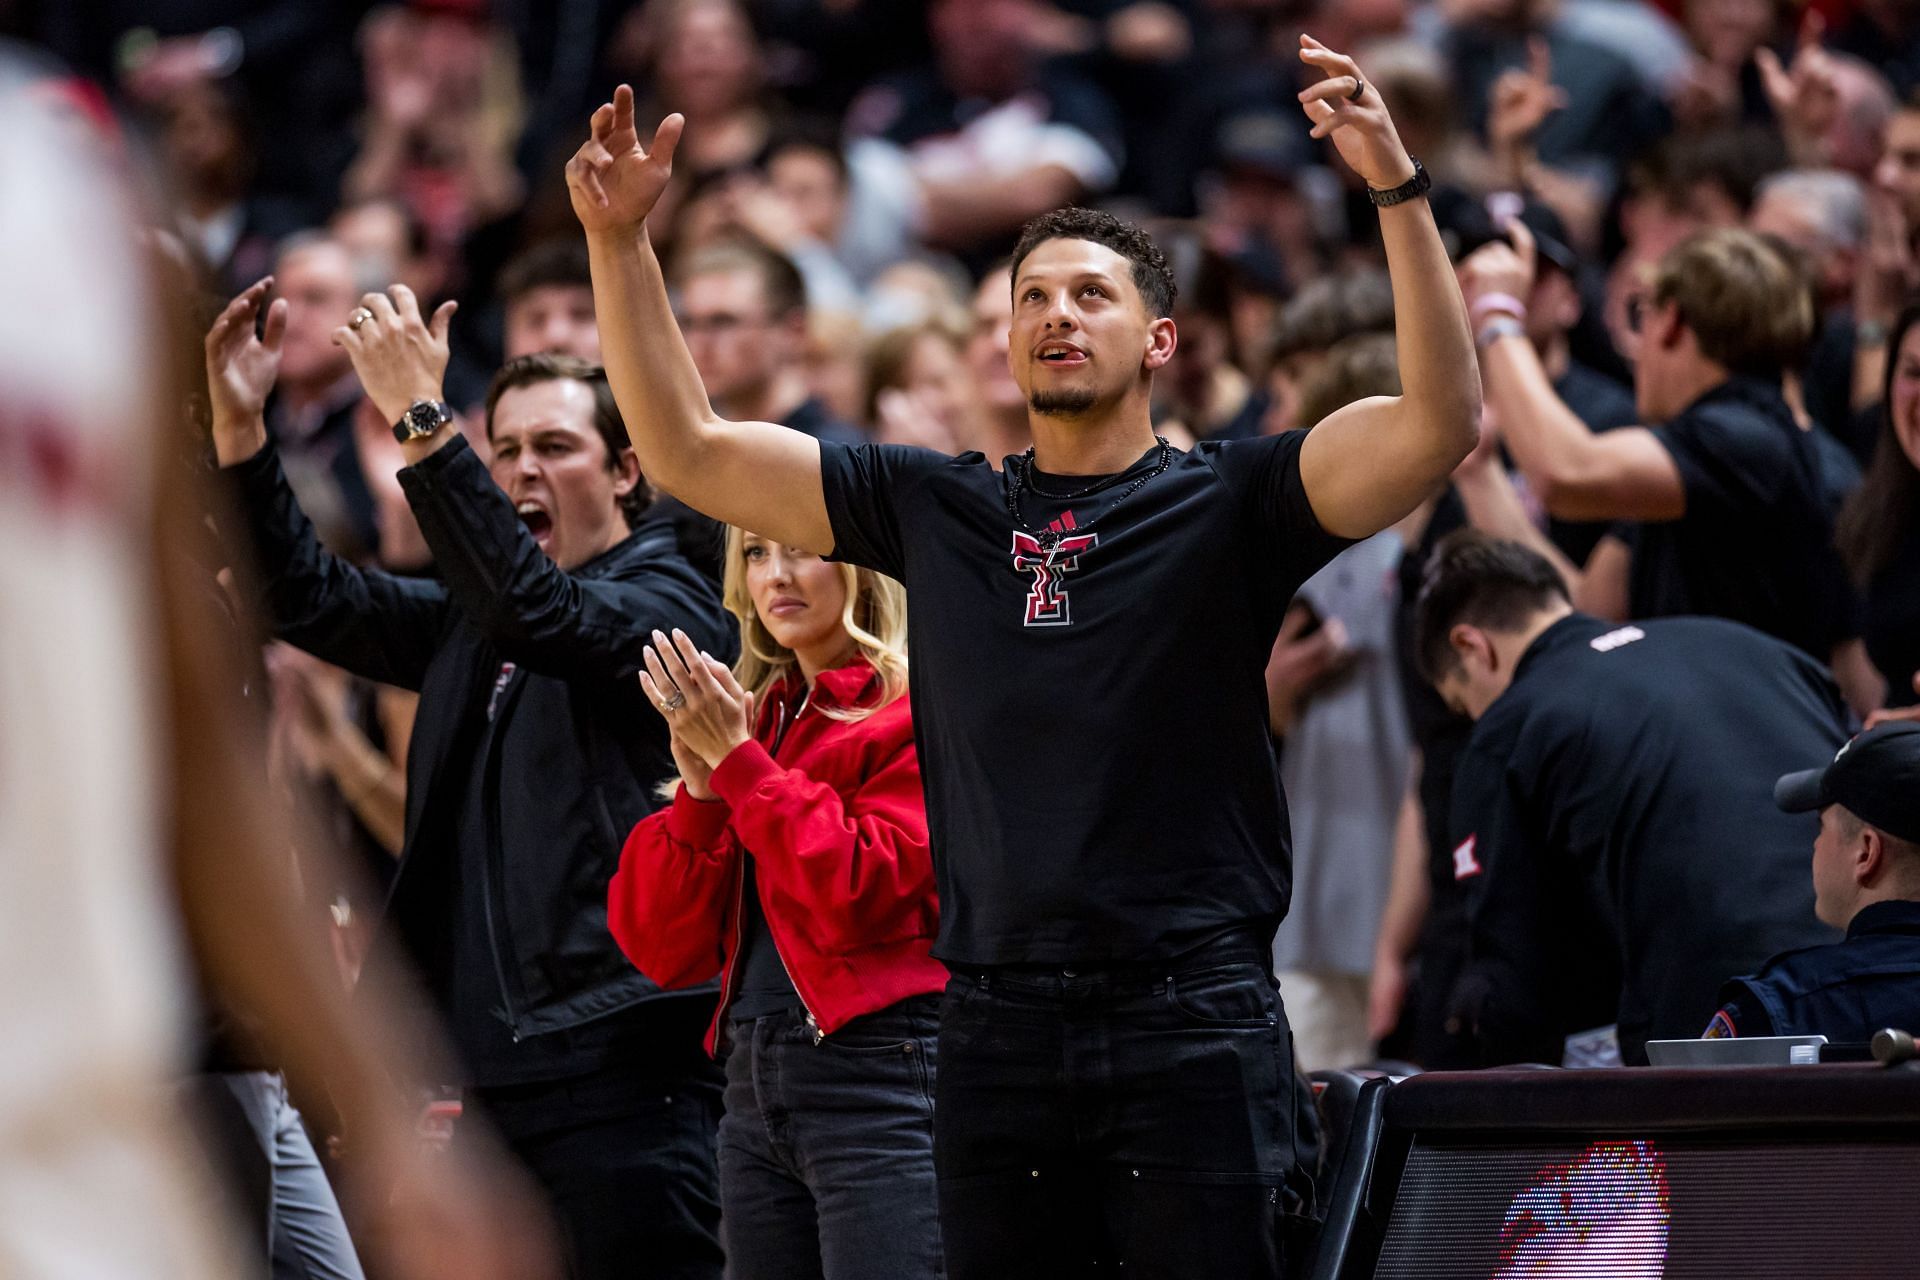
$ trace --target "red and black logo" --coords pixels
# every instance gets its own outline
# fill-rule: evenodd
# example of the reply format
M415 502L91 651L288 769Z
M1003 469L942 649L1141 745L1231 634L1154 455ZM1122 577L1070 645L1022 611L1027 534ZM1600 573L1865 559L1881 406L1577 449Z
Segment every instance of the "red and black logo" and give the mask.
M1064 575L1078 570L1080 556L1097 545L1098 535L1092 532L1075 534L1073 515L1069 512L1050 524L1045 534L1036 536L1023 530L1013 531L1011 552L1015 570L1033 574L1033 581L1026 597L1024 625L1030 627L1071 625L1070 594L1060 585Z

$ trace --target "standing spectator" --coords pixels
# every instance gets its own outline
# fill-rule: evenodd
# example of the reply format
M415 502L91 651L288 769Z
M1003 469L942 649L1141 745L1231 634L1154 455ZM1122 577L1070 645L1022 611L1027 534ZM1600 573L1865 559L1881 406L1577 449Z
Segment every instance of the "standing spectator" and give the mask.
M911 225L922 242L958 252L977 265L1006 250L1021 224L1038 214L1108 188L1118 176L1120 163L1119 120L1107 98L1085 81L1042 65L1030 48L1026 27L1032 13L1022 0L930 0L927 17L934 44L934 66L877 81L850 107L846 123L851 134L892 143L912 182Z
M1799 273L1778 253L1746 231L1707 232L1689 239L1668 254L1642 307L1635 375L1636 404L1645 425L1594 435L1555 393L1525 332L1525 305L1536 274L1531 234L1518 222L1509 225L1515 247L1489 243L1462 264L1463 285L1479 331L1485 387L1509 447L1551 514L1566 519L1641 520L1630 553L1620 538L1603 538L1587 565L1584 585L1592 601L1620 601L1633 619L1702 613L1747 622L1831 664L1852 635L1836 608L1835 586L1840 576L1813 443L1794 421L1780 388L1781 371L1798 362L1812 328L1811 306ZM1614 617L1617 604L1595 606Z
M1720 982L1790 947L1829 939L1814 917L1804 862L1812 824L1775 809L1768 792L1786 765L1831 752L1845 739L1846 713L1829 678L1805 654L1748 628L1717 619L1671 618L1622 627L1573 612L1561 578L1544 557L1475 532L1450 536L1426 572L1416 625L1421 667L1451 705L1478 721L1456 776L1450 844L1455 881L1466 885L1472 951L1454 998L1455 1013L1481 1044L1483 1062L1560 1061L1566 1036L1614 1023L1623 1061L1642 1064L1646 1039L1694 1036L1712 1013Z
M962 452L961 439L976 439L981 434L975 420L982 411L975 382L965 360L966 337L943 325L933 322L886 332L869 344L866 363L867 417L877 441L899 444L918 444L952 453Z
M1892 326L1881 411L1881 430L1862 484L1842 509L1837 528L1837 545L1864 603L1863 634L1870 658L1887 683L1889 706L1902 707L1915 703L1914 675L1920 671L1920 306L1909 305Z
M660 635L643 684L667 717L681 779L671 805L633 828L610 890L609 926L634 965L670 989L720 979L724 996L707 1043L726 1052L727 1102L719 1134L720 1185L730 1274L738 1280L796 1276L934 1278L943 1274L931 1147L935 1030L946 970L929 955L939 915L908 699L904 592L890 579L732 528L727 537L725 596L743 631L737 672Z
M537 243L508 262L501 273L497 290L503 307L503 355L509 361L537 353L564 355L590 363L600 362L599 332L594 312L590 273L584 242L572 238Z
M1295 868L1292 902L1274 940L1274 963L1303 1069L1340 1068L1366 1063L1373 1055L1368 1023L1369 982L1412 745L1397 656L1398 565L1407 545L1397 526L1349 547L1300 586L1295 598L1321 620L1321 631L1338 630L1338 665L1305 690L1276 689L1269 665L1269 703L1291 701L1297 706L1284 730L1280 772L1288 800ZM1355 399L1400 394L1393 337L1369 334L1338 345L1306 386L1302 412L1307 429Z
M605 931L605 895L623 831L656 806L651 788L671 772L667 727L641 696L635 677L649 628L683 628L711 651L730 654L734 644L713 591L678 554L666 526L645 514L646 491L603 377L596 368L555 356L528 356L501 371L488 401L491 477L440 401L449 307L424 321L409 290L370 295L335 336L354 359L379 411L396 419L408 465L401 478L441 575L433 581L356 568L323 550L288 488L260 417L282 348L288 307L274 303L261 338L252 333L270 281L236 299L209 340L217 456L234 480L263 565L262 601L280 637L362 676L422 692L407 762L406 846L389 903L389 934L424 970L461 1053L466 1125L493 1124L549 1195L566 1237L575 1277L625 1276L640 1255L662 1276L717 1280L721 1267L711 1148L719 1090L697 1041L712 995L667 995L634 971ZM368 976L386 978L393 957L377 954Z
M993 464L1024 450L1031 442L1026 396L1011 374L1009 358L1013 314L1011 273L1005 263L989 269L981 278L972 298L973 329L966 350L967 363L977 385L982 411L977 420L978 437L959 440L960 450L978 450Z
M286 328L279 361L279 374L266 410L266 423L295 492L330 550L354 560L371 559L377 550L379 534L376 505L355 441L354 418L364 395L348 354L331 339L332 332L346 321L358 297L377 285L368 268L338 241L321 232L301 232L281 243L274 268L277 290L286 303Z
M726 420L714 411L680 342L645 221L669 174L681 123L671 117L643 148L626 86L600 108L568 174L576 214L587 228L607 357L653 478L715 516L905 581L915 624L914 699L942 908L937 955L955 971L942 1005L936 1141L943 1241L954 1280L1050 1276L1115 1264L1158 1273L1272 1275L1282 1267L1281 1210L1298 1189L1297 1096L1285 1017L1271 980L1271 932L1286 910L1289 881L1285 808L1268 730L1262 674L1293 588L1347 544L1401 519L1440 484L1478 436L1471 340L1449 263L1422 197L1427 184L1353 60L1302 35L1298 57L1323 79L1300 96L1303 113L1372 187L1398 290L1426 323L1401 335L1402 397L1349 404L1310 432L1176 450L1151 431L1152 377L1175 353L1173 273L1151 238L1106 213L1063 208L1030 223L1016 248L1010 365L1028 400L1034 445L996 474L979 455L825 443L772 423Z
M161 150L175 188L176 227L207 272L229 293L271 269L274 244L311 221L299 203L286 198L262 195L254 189L257 168L254 139L235 86L225 81L188 85L169 97L162 110Z

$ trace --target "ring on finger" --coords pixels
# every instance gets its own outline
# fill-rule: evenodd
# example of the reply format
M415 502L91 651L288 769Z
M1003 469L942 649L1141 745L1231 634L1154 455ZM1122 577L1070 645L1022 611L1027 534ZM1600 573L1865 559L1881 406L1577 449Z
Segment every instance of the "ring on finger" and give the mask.
M1354 81L1354 88L1346 97L1349 102L1357 102L1365 92L1366 82L1357 74L1351 77Z
M375 312L363 306L355 309L348 318L348 325L350 329L357 331L363 324L376 318Z
M686 703L686 697L683 691L676 689L673 694L661 703L661 709L665 712L671 713L684 707Z

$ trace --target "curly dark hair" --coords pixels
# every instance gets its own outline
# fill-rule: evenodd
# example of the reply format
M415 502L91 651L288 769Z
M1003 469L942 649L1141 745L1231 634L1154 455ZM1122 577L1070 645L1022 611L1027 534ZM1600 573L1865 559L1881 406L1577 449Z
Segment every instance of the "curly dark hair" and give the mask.
M1072 206L1048 212L1026 223L1011 258L1011 275L1017 279L1021 263L1039 244L1056 239L1082 240L1104 245L1132 262L1132 278L1149 313L1156 318L1171 316L1177 296L1177 285L1164 254L1145 231L1102 211Z

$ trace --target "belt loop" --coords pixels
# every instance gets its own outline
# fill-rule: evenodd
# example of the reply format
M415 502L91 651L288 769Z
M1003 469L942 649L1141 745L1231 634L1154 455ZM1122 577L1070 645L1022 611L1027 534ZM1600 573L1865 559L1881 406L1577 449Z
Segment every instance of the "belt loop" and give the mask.
M992 988L992 976L991 972L981 971L977 978L977 985L979 989L986 992L990 992Z

